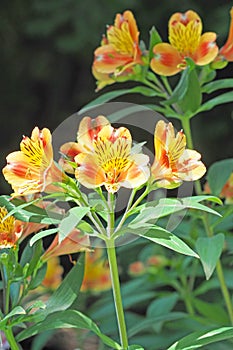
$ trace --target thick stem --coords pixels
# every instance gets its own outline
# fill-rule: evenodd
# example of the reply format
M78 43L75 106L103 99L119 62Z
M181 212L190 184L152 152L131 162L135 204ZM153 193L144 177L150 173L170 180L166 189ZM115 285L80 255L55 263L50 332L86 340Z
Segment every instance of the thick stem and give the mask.
M119 277L117 262L116 253L114 242L114 240L107 240L106 242L108 257L109 264L112 284L113 294L117 319L120 338L121 344L123 349L126 350L128 347L128 340L126 327L123 307L122 302Z
M4 330L5 335L10 346L10 349L13 350L19 350L21 349L17 343L15 339L11 328L6 328L8 329Z

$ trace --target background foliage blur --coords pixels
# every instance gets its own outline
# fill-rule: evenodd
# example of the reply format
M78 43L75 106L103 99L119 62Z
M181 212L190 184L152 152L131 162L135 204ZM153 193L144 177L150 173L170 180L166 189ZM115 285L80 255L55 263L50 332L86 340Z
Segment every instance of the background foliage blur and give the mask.
M218 35L218 46L224 45L228 32L230 19L229 12L233 2L216 0L210 2L201 0L158 1L154 0L119 0L115 1L101 0L96 1L92 0L1 0L0 9L0 41L1 53L0 57L1 73L0 85L1 157L1 169L5 164L5 158L8 153L18 149L22 134L29 135L34 126L47 127L53 130L65 119L103 92L95 93L95 81L91 73L91 68L94 49L99 45L102 35L105 31L106 24L112 24L116 13L129 9L133 11L140 30L140 37L148 45L149 31L154 24L158 29L164 41L167 41L167 24L171 14L178 11L183 12L188 9L192 9L199 13L204 23L204 31L215 31ZM218 107L207 113L200 116L193 121L195 140L195 146L203 155L204 162L209 165L214 161L232 156L233 143L232 136L232 103ZM232 63L226 68L218 73L219 77L233 77ZM130 95L120 99L120 101L143 103L143 99ZM0 186L1 193L9 193L10 189L1 175ZM120 88L116 84L103 90L105 91Z

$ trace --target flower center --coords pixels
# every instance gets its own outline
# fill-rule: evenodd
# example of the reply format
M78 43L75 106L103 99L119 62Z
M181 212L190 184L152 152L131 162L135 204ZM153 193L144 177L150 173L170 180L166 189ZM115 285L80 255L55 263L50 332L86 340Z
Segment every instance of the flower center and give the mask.
M120 138L115 140L115 142L111 142L110 140L99 138L95 143L95 153L97 157L97 161L99 165L105 173L106 178L106 182L109 186L113 186L115 188L114 192L119 188L116 186L121 175L124 172L130 167L131 163L130 158L129 160L130 150L131 146L129 142L126 138Z
M170 24L169 29L169 40L172 46L178 50L184 57L187 56L192 56L196 51L200 42L202 27L200 20L196 19L190 21L186 24L176 21L174 21Z
M45 156L42 145L42 141L38 140L34 141L27 137L25 137L22 142L21 145L21 150L29 159L29 163L34 167L42 168L45 169L49 167L50 166L50 162L48 160Z
M111 44L116 51L122 53L120 54L125 54L129 55L134 56L134 50L135 46L129 30L129 27L127 22L123 22L120 29L114 26L109 27L109 28L107 32L107 36L109 44Z

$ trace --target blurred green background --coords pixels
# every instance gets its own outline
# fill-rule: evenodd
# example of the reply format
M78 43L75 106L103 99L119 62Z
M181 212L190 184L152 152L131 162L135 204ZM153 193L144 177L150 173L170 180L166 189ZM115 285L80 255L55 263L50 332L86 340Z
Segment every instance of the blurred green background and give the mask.
M0 85L1 131L1 169L5 164L5 158L8 153L18 149L23 134L30 135L34 126L47 127L53 130L65 119L102 93L125 86L120 84L109 87L98 93L95 92L95 81L91 73L91 68L94 49L99 45L102 35L105 31L106 24L112 24L116 13L129 9L133 10L140 32L140 37L148 45L149 31L154 24L163 38L167 42L167 24L171 14L178 11L183 12L189 9L197 11L204 21L204 31L214 31L218 33L218 43L221 47L226 39L228 33L230 20L229 11L233 5L232 1L174 0L155 1L147 0L118 0L114 1L102 0L1 0L0 9L0 21L1 25L0 40L1 53L0 57L1 73ZM232 104L226 104L194 119L192 125L195 130L195 146L203 155L204 162L209 166L214 160L232 157L233 142L232 133ZM233 76L233 64L229 64L227 68L217 73L219 77ZM120 101L143 103L143 100L134 95L118 99ZM1 174L0 181L0 188L2 194L11 191Z

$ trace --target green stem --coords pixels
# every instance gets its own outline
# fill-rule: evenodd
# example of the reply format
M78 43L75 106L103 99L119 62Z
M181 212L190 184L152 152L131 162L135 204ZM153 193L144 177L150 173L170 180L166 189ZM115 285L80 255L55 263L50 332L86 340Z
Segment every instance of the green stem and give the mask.
M106 241L106 245L107 249L110 271L112 284L113 294L118 325L119 332L122 349L126 350L128 347L128 340L125 320L121 294L119 276L117 263L116 252L114 242L115 241L111 239Z
M13 350L20 350L20 348L17 343L15 339L11 328L8 328L4 330L5 335L10 346L10 349Z
M144 85L148 86L157 92L157 95L161 97L166 98L166 96L164 92L161 92L160 88L159 88L155 85L149 81L145 79L141 81Z

